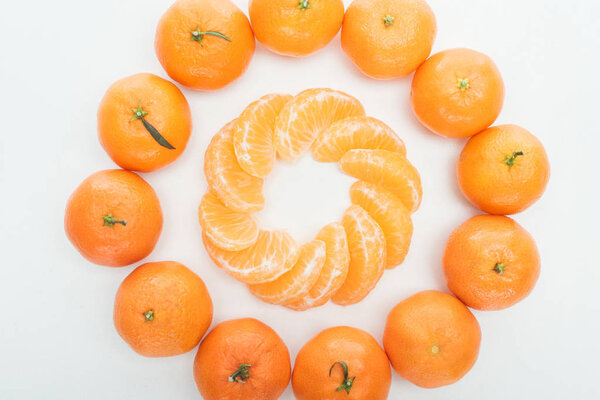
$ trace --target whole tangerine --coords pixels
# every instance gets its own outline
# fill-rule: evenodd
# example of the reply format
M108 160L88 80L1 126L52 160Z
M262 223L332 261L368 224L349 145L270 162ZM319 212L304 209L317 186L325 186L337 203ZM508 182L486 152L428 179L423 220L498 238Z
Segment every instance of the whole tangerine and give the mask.
M377 400L387 399L391 383L391 369L384 351L373 337L365 331L355 328L343 326L339 326L324 330L305 344L297 355L292 375L292 383L294 394L298 400L335 400L339 399L356 400L362 399Z
M190 109L186 98L174 84L155 75L147 73L141 73L118 80L108 89L101 102L98 111L98 136L103 147L116 164L125 169L134 171L149 172L159 169L175 161L185 149L192 130L192 121Z
M138 261L149 255L153 250L162 230L163 218L159 201L153 188L144 180L135 173L123 170L104 170L95 173L85 179L71 195L66 205L64 224L66 233L71 242L84 257L95 264L114 267L126 266Z
M544 147L537 137L525 129L516 125L500 125L488 129L472 137L465 146L457 163L457 175L460 188L464 195L476 206L485 212L492 214L507 215L518 213L528 208L543 195L550 177L550 164Z
M425 0L354 0L346 11L342 28L341 39L342 48L355 65L365 74L375 79L389 79L401 77L409 74L425 61L430 54L437 30L435 15Z
M114 324L119 335L139 354L149 357L164 357L178 355L189 351L196 346L210 325L213 314L212 301L204 283L201 278L182 264L171 261L148 263L141 265L125 278L117 291L114 307Z
M454 296L436 291L422 291L398 303L388 315L383 338L384 347L394 369L400 376L418 386L425 388L436 388L454 383L461 379L474 365L478 356L481 337L481 332L478 322L468 308Z
M169 76L183 85L196 90L216 90L224 87L238 78L245 72L253 56L255 48L254 36L247 17L231 0L177 0L163 15L158 24L155 37L155 50L159 61Z
M257 40L270 50L278 54L297 57L309 55L325 47L335 36L341 27L344 16L344 5L342 0L249 0L249 13L252 26Z
M489 127L497 118L502 108L504 100L504 84L498 68L491 58L484 54L470 49L458 48L443 51L435 54L428 59L417 69L412 82L411 96L412 108L419 121L435 134L452 138L469 137Z
M200 344L194 363L194 376L198 389L205 400L235 399L254 400L277 400L285 390L289 383L291 371L290 356L285 344L275 331L260 321L250 318L222 322L213 329Z
M443 260L444 272L449 289L464 303L469 307L480 310L498 310L507 308L527 297L534 287L540 274L540 257L534 240L530 234L516 222L509 217L493 215L480 215L471 218L459 226L450 236L447 242Z

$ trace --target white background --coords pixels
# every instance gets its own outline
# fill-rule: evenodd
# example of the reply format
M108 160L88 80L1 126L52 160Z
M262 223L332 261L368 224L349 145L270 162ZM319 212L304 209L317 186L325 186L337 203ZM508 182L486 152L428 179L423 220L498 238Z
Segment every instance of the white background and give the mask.
M439 138L425 131L414 119L409 106L410 77L392 81L375 81L361 75L340 50L339 36L324 51L304 59L284 58L270 53L259 44L247 74L230 86L213 94L184 90L193 110L194 130L187 149L177 162L158 172L142 175L157 189L166 222L158 245L147 261L176 259L196 271L206 281L215 305L214 324L238 317L255 317L269 324L284 338L293 359L302 344L324 328L343 324L366 329L380 342L387 313L397 302L422 289L446 290L441 270L441 257L447 236L457 225L479 212L468 204L458 190L453 166L465 141ZM199 399L192 375L193 352L172 358L151 359L138 356L117 336L112 323L112 303L117 287L134 266L118 269L95 266L84 260L67 241L63 229L64 202L83 178L98 170L116 167L97 142L95 110L106 88L117 79L145 70L166 77L153 52L154 28L170 0L34 1L3 2L0 12L1 207L0 350L0 399ZM201 244L196 208L206 187L202 170L204 150L213 134L253 100L268 92L297 92L307 88L324 86L344 90L362 100L368 113L390 124L406 142L410 159L421 172L424 189L423 205L414 216L415 233L410 254L401 268L387 272L375 290L360 304L344 308L332 304L303 314L268 305L253 298L245 288L211 264ZM471 372L458 384L435 390L422 390L394 375L390 399L588 399L600 397L597 381L600 350L600 282L598 218L600 125L598 121L600 31L598 21L600 3L595 0L429 0L439 22L434 51L463 45L485 52L497 62L506 83L506 103L497 123L518 123L535 133L547 147L553 170L547 193L537 204L514 218L535 236L543 261L541 279L531 296L513 308L498 312L476 312L483 334L479 360ZM265 228L286 228L300 241L309 240L324 224L338 219L349 202L347 190L352 181L333 165L316 163L308 156L293 166L279 163L266 186L267 207L258 217ZM246 0L235 1L246 12ZM289 388L284 399L294 398Z

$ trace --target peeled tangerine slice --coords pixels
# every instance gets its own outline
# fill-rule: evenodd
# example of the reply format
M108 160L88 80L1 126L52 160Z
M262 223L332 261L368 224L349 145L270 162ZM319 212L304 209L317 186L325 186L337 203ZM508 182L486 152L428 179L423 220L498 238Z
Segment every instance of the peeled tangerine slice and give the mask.
M353 116L361 116L365 114L364 109L360 102L348 94L330 89L309 89L300 93L285 105L277 118L275 129L275 145L277 152L282 159L292 161L296 159L311 146L315 138L319 136L323 130L328 128L334 122Z
M328 302L333 295L343 284L347 276L350 256L346 234L342 223L335 222L325 226L315 238L324 242L326 246L326 260L317 281L306 295L292 303L285 305L289 308L300 311L323 305Z
M318 137L313 144L312 149L313 156L317 161L326 162L338 162L346 152L353 149L382 149L397 152L406 156L406 149L404 143L389 126L376 118L364 116L345 118L333 124Z
M382 187L362 181L359 181L351 186L350 194L352 203L360 206L367 211L382 229L386 242L386 247L387 259L386 264L387 268L392 268L402 263L407 255L410 246L413 230L413 226L410 213L400 199Z
M319 240L315 240L302 246L299 259L292 269L284 274L276 280L270 282L254 285L249 285L249 288L252 293L264 301L273 304L285 304L293 301L307 294L318 279L326 259L326 247L325 243Z
M420 177L418 172L402 154L385 150L369 150L355 149L347 152L340 160L340 165L343 171L357 179L376 184L382 186L390 191L399 198L411 213L417 210L420 204L422 195L422 190Z
M383 274L386 260L386 245L383 231L364 209L354 204L345 213L341 220L347 235L350 254L350 263L346 280L339 290L335 293L332 299L334 303L341 305L355 304L365 298L376 285Z
M199 222L205 234L214 244L222 249L232 251L240 251L253 245L257 241L259 230L256 221L252 215L247 213L242 213L230 210L212 193L208 192L202 198L199 208Z
M206 151L204 166L206 178L210 187L221 201L231 210L239 212L253 212L260 211L264 206L264 198L262 193L263 179L252 176L242 170L237 161L233 145L233 131L235 124L235 119L223 127L212 139Z
M297 261L300 254L297 244L287 232L281 231L261 231L254 245L241 251L229 251L221 249L204 235L204 244L212 260L232 276L238 280L248 284L254 284L267 282L275 280L291 269Z
M276 118L285 104L293 98L289 94L267 94L248 106L237 120L234 132L233 140L235 152L240 167L249 174L261 178L266 177L271 171L274 165L276 154L273 141L274 137L274 130Z

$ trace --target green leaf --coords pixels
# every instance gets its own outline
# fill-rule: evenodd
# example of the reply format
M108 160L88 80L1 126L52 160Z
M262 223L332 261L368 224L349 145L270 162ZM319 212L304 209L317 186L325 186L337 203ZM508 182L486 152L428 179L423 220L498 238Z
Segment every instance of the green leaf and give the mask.
M202 33L205 35L209 35L218 37L224 39L229 42L233 41L232 40L228 38L228 37L221 33L216 31L207 31Z
M141 118L143 124L146 129L156 141L157 142L162 146L168 149L175 149L158 131L155 127L150 124L145 118Z
M218 37L223 39L229 42L233 41L225 35L219 32L215 31L200 31L200 30L199 26L195 31L191 31L192 38L191 39L192 41L196 41L202 46L203 46L202 41L205 35L208 35Z

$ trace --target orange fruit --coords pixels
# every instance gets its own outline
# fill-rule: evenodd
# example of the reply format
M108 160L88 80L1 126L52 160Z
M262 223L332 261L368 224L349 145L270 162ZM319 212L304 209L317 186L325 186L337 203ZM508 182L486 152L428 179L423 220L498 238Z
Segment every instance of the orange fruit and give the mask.
M262 193L263 179L252 176L242 170L237 161L234 149L233 139L235 120L224 126L212 139L205 153L204 166L205 175L211 189L215 194L229 209L239 212L255 212L261 210L264 206L264 198Z
M259 284L249 285L250 292L264 301L273 304L284 304L291 303L307 294L318 279L326 259L326 244L318 239L301 246L299 259L291 269L273 281Z
M445 276L449 289L467 306L480 310L500 310L511 306L527 297L534 287L540 274L540 259L536 244L531 235L516 222L509 217L489 215L480 215L471 218L459 226L450 236L446 245L443 262Z
M358 100L344 93L330 89L309 89L300 93L285 105L278 116L275 127L275 146L278 154L283 160L292 161L298 158L304 151L308 149L317 137L334 122L350 117L364 115L364 109Z
M343 284L334 295L332 299L334 303L341 305L355 304L365 298L376 285L383 273L386 261L386 246L384 234L379 226L364 209L354 204L343 215L342 221L347 237L350 256L350 262L346 279Z
M296 400L360 400L364 399L375 400L386 400L391 384L391 369L386 354L374 338L365 331L355 328L344 326L339 326L324 330L305 344L297 354L292 375L292 386Z
M256 242L250 247L240 251L228 251L220 248L203 234L205 248L213 261L237 280L250 284L257 284L275 280L291 269L297 262L300 254L297 244L287 232L281 231L260 231Z
M392 268L402 263L407 255L410 246L413 230L413 226L410 213L399 198L394 195L390 192L376 185L358 180L351 188L350 193L352 203L360 206L365 209L381 228L385 236L387 257L386 262L387 268Z
M393 152L386 150L367 150L355 149L347 152L340 160L340 165L343 171L349 175L361 180L379 185L390 191L399 198L411 213L417 210L420 204L422 196L422 190L420 177L418 172L406 158L402 154Z
M477 360L481 338L481 332L478 322L466 306L452 295L432 290L418 293L398 303L388 315L383 338L384 347L394 369L400 376L418 386L425 388L436 388L457 382L470 370Z
M124 169L146 172L150 172L166 166L178 158L185 149L192 130L191 112L186 98L174 84L155 75L147 73L141 73L116 81L105 93L98 110L98 133L101 144L113 161Z
M127 276L118 289L114 306L114 324L119 335L139 354L150 357L163 357L181 354L189 351L197 345L211 323L213 314L213 306L210 296L202 279L182 264L170 261L147 263L140 266Z
M266 177L272 170L276 157L275 147L273 142L276 117L287 102L292 99L292 95L280 94L267 94L248 106L237 120L235 124L233 139L234 148L238 163L243 170L249 174L261 178Z
M406 155L406 149L404 143L389 126L376 118L364 116L357 116L344 119L334 123L321 134L315 141L312 146L313 157L318 161L325 162L338 162L346 152L353 149L382 149L396 152Z
M326 259L317 281L305 296L291 303L286 304L287 307L298 311L302 311L314 307L324 305L343 284L347 276L350 259L347 238L343 225L336 222L325 226L317 235L316 239L324 242L326 246Z
M249 0L249 13L252 26L257 40L270 50L279 54L296 57L309 55L326 46L335 36L341 27L344 16L344 5L342 0Z
M135 173L123 170L104 170L95 173L85 179L71 195L66 206L64 222L65 231L72 244L87 259L96 264L114 267L126 266L142 259L149 255L153 250L162 230L163 218L159 200L151 186Z
M199 208L199 221L204 233L214 244L224 250L237 251L242 250L251 246L255 243L258 237L259 230L256 220L251 214L236 212L229 209L212 193L208 192L202 198Z
M155 49L158 60L170 77L183 85L196 90L214 90L222 88L238 78L245 72L253 56L255 48L254 36L248 19L240 9L229 0L177 0L163 15L158 24L155 37Z
M194 361L193 371L196 384L204 400L238 399L251 400L277 400L289 384L291 369L289 352L285 344L275 331L260 321L250 318L245 318L222 322L213 329L201 343Z
M457 163L457 172L459 185L463 193L475 206L490 214L514 214L525 210L539 199L543 194L550 177L550 164L545 150L541 142L532 134L523 128L515 125L502 125L490 128L471 138L464 148Z
M504 86L502 78L498 69L494 62L486 55L470 49L459 48L440 52L432 56L417 69L412 82L411 97L413 111L422 124L438 135L452 138L469 137L489 127L497 118L502 108L504 99Z
M401 77L410 74L429 56L437 31L435 15L425 0L354 0L348 8L346 12L342 28L341 39L342 48L355 65L365 74L375 79L388 79Z

